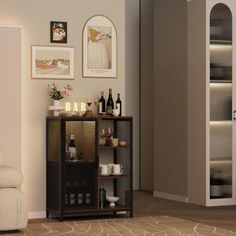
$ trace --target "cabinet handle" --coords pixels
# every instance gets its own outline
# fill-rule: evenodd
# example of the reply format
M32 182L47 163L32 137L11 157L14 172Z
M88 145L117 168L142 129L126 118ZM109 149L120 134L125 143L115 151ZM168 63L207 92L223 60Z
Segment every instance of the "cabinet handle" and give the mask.
M236 110L234 110L233 113L233 120L236 120Z

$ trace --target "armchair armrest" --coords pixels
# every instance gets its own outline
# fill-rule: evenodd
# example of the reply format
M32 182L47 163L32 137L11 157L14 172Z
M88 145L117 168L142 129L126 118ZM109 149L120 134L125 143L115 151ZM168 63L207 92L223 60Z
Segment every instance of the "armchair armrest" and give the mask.
M4 157L3 152L0 148L0 166L3 165L4 165Z
M6 166L0 166L0 189L3 188L15 188L20 187L23 182L23 177L22 173L18 170L14 168Z

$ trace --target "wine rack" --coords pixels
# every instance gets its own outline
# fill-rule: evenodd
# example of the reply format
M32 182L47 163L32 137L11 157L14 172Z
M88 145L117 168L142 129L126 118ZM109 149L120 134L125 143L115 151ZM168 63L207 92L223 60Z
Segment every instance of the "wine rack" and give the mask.
M86 215L113 215L118 212L122 212L132 217L133 213L132 170L132 117L114 117L110 116L86 117L61 117L49 116L47 119L47 217L55 217L61 219L65 217L74 217ZM101 127L112 125L113 135L127 141L126 145L114 147L110 146L99 146L99 132ZM125 172L121 175L99 176L99 164L104 161L104 155L108 157L113 164L121 163ZM119 196L119 200L114 207L110 207L104 198L101 206L100 192L102 187L105 187L109 195ZM71 158L68 147L72 133L75 138L74 140L77 152L76 158Z

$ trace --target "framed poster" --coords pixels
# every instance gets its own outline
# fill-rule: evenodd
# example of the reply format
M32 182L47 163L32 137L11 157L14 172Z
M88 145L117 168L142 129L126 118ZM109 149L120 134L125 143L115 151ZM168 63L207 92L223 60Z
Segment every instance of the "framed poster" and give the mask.
M67 22L50 21L50 42L53 43L67 43Z
M32 78L49 79L74 79L74 48L68 47L61 47L39 46L32 46Z
M117 35L116 30L112 22L106 16L97 15L90 18L86 23L83 30L83 77L90 77L113 78L117 77Z

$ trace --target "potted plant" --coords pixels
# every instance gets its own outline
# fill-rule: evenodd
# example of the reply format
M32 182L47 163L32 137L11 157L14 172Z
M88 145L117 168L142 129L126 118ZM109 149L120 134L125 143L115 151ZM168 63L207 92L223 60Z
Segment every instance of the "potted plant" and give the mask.
M65 97L70 95L70 93L73 89L74 88L70 85L67 85L63 87L63 88L59 90L55 84L54 82L52 85L48 85L49 91L49 95L53 100L53 106L50 106L49 109L54 111L54 116L58 116L60 113L60 111L64 109L64 107L60 105L60 100Z

